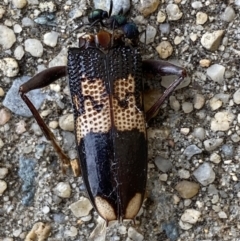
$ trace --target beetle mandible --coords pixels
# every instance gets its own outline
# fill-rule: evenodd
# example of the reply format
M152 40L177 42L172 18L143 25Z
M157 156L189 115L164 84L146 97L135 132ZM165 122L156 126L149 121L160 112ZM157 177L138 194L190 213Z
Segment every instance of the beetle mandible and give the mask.
M78 48L68 48L68 62L67 66L52 67L36 75L20 87L19 91L22 98L30 109L47 139L51 141L60 158L64 169L69 166L71 162L65 153L61 149L52 133L28 98L26 93L34 89L45 87L60 78L68 75L72 104L74 112L76 144L82 176L91 202L97 212L107 223L113 220L134 219L143 203L147 177L147 146L146 123L156 112L164 101L182 81L186 75L185 69L160 60L142 60L137 41L139 33L135 24L123 21L119 24L113 24L111 19L110 24L123 31L120 35L114 27L113 32L102 30L95 34L90 34L80 38ZM163 75L176 75L177 79L170 85L145 115L143 103L143 82L142 77L143 73L151 73ZM112 6L109 14L101 9L90 14L92 23L97 23L110 18ZM78 172L78 163L72 166L76 176Z

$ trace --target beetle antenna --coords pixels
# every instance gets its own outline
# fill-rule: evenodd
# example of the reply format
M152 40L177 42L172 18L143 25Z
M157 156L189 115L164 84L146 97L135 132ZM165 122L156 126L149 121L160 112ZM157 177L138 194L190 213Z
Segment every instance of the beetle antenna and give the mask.
M109 18L111 16L113 7L113 1L111 0L110 2L110 6L108 16Z

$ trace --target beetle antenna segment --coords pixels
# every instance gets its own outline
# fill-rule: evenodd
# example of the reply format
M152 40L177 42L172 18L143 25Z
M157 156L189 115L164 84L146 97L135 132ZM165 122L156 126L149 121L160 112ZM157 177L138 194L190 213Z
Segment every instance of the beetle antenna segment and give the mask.
M109 19L112 13L113 5L113 1L111 0L110 2L110 6L108 16Z

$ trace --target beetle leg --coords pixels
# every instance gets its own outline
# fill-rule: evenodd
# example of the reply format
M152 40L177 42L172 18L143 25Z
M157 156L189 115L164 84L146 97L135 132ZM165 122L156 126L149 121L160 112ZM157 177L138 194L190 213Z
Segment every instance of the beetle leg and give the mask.
M179 77L165 90L163 94L152 106L146 113L146 121L149 121L154 115L158 110L163 103L183 80L187 75L186 70L183 68L164 61L156 60L145 60L142 62L143 66L143 71L149 73L156 73L162 75L160 76L169 75L175 75Z
M42 88L50 84L56 80L67 75L66 66L58 66L60 67L55 67L45 70L38 74L22 85L20 86L19 90L21 97L25 103L26 103L45 136L47 140L51 141L51 142L59 157L62 162L62 169L65 174L65 172L67 167L71 164L70 160L58 144L54 135L44 121L37 110L29 99L26 94L30 91L34 89L37 89ZM74 163L73 161L73 168L72 168L75 175L77 174L75 161Z

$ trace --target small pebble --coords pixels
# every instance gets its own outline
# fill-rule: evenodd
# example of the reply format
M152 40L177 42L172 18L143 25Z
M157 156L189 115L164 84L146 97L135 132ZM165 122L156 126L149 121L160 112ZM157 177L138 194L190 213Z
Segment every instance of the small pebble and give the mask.
M168 178L168 175L166 174L161 174L159 177L160 181L162 181L166 182Z
M168 4L166 8L166 11L168 18L169 21L175 21L180 19L181 18L183 14L180 10L178 6L179 5L173 4Z
M43 53L43 46L41 42L37 39L27 39L27 41L26 39L24 43L25 49L25 51L29 52L33 57L41 57Z
M190 129L188 128L181 128L180 131L180 133L184 135L188 135L190 131Z
M69 183L63 182L59 182L55 188L53 190L56 195L62 198L69 198L71 195L71 185L70 187Z
M50 212L50 208L48 206L44 206L42 209L42 211L45 215L46 214Z
M218 30L218 31L211 32L213 33L208 32L202 35L201 42L202 46L208 50L212 51L216 51L219 47L224 33L224 30Z
M38 222L34 224L32 229L31 230L27 235L24 241L34 241L32 240L41 241L48 240L49 234L50 236L51 228L50 224L45 224L41 222Z
M197 40L198 36L197 34L193 33L190 34L190 39L194 42Z
M206 13L202 12L198 12L196 15L196 24L199 25L203 25L208 19L208 15Z
M168 35L170 32L170 24L168 23L163 23L159 25L159 29L162 34L164 34Z
M222 20L226 21L227 22L232 22L236 15L234 9L233 10L232 6L228 6L223 13L223 14L220 15Z
M59 119L59 125L62 130L69 131L74 131L74 119L73 114L68 114L61 116Z
M11 116L10 112L8 111L6 110L8 109L3 108L1 109L0 110L0 126L4 125L10 120Z
M214 110L212 111L219 109L222 105L223 104L221 100L218 98L214 97L212 98L211 98L209 102L209 107L210 105L211 110Z
M203 5L201 1L193 1L191 4L192 8L195 9L199 9L203 7Z
M141 35L140 40L142 43L146 43L148 45L150 43L154 42L154 39L156 35L157 30L156 32L156 30L153 26L149 25L147 25L146 32Z
M157 22L162 23L166 20L166 15L163 11L159 11L157 15Z
M182 179L188 179L190 176L190 172L189 171L184 169L180 169L178 172L178 176Z
M134 227L129 227L128 232L128 237L132 240L136 241L140 241L144 240L144 239L143 235L137 232L136 229L132 228Z
M17 46L17 47L14 51L14 56L17 60L21 60L25 53L23 47L21 45Z
M2 195L7 188L7 183L5 181L1 180L0 181L0 197Z
M24 8L27 4L27 1L25 0L12 0L12 2L14 6L15 7L20 9Z
M55 47L57 45L58 35L60 35L56 32L52 31L53 32L49 32L45 34L44 33L43 40L44 44L48 45L46 46Z
M211 63L211 60L207 59L201 59L199 62L201 67L209 67Z
M173 48L170 42L166 41L162 41L157 47L156 49L161 59L165 59L172 55L173 49Z
M19 67L17 62L14 58L6 57L7 58L0 59L0 70L3 71L3 74L8 77L13 77L17 76L17 75L19 72Z
M56 121L53 121L49 122L49 127L53 129L56 129L58 126L58 122Z
M172 221L170 222L165 222L162 224L162 228L165 232L170 241L176 241L178 239L179 235L179 228L176 222Z
M211 121L211 130L215 132L218 131L228 131L232 122L233 122L235 115L230 112L230 110L228 111L217 112L214 116L214 117Z
M183 153L187 158L187 160L189 160L193 157L192 156L202 153L202 150L195 145L193 144L191 145L190 145L185 149Z
M191 229L193 225L189 223L185 222L184 223L181 219L179 222L179 224L180 228L184 230L188 230Z
M196 183L188 181L184 181L186 180L179 182L176 186L175 188L178 192L181 197L187 199L194 197L198 192L200 188L200 185Z
M223 84L224 77L225 67L221 65L217 64L214 64L208 68L207 71L207 75L214 81L220 84Z
M233 99L236 104L240 104L240 89L238 89L233 95Z
M198 211L193 209L186 209L181 217L181 219L182 221L187 223L194 224L197 222L201 215L202 214Z
M2 19L2 18L5 13L5 9L1 6L0 7L0 19Z
M89 213L92 209L93 208L88 198L82 197L80 197L79 201L76 202L71 204L69 207L75 217L77 217L77 218L89 215Z
M223 142L223 138L215 138L217 139L212 138L212 139L205 140L204 142L204 146L207 151L212 151L219 147L222 143Z
M76 227L72 226L71 225L70 229L65 231L65 235L68 237L73 237L77 236L78 232L78 229Z
M5 98L3 102L3 105L9 109L15 114L23 116L28 117L32 116L32 114L27 106L21 98L19 94L19 89L20 85L24 83L31 78L28 76L22 76L22 77L15 79L11 87L7 93ZM41 91L42 90L36 89L38 90L33 90L28 93L28 96L31 101L37 110L39 109L42 104L43 101L45 96Z
M234 152L234 147L232 145L228 144L223 144L221 148L222 151L225 156L226 157L231 158L233 156Z
M6 94L5 93L3 89L3 88L0 87L0 97L2 97Z
M0 44L4 50L7 49L11 48L14 43L16 42L16 38L15 34L13 30L3 25L0 25Z
M159 170L165 173L169 171L170 169L171 171L172 165L171 161L160 156L157 156L154 161L155 164Z
M177 100L175 96L170 96L169 100L171 108L175 111L179 111L180 109L180 104L178 100Z
M8 168L2 167L0 169L0 179L4 179L8 173Z
M141 6L139 7L139 11L141 12L144 17L146 17L157 10L158 6L160 3L160 1L158 0L151 0L149 1L141 1Z
M0 137L0 150L4 145L4 143L2 139Z
M192 112L193 110L193 104L190 102L184 102L182 105L182 110L185 111L183 112L187 114Z
M197 138L202 141L204 140L206 136L206 132L204 128L200 127L195 127L197 128L194 128L193 132L193 136Z
M17 124L16 122L16 129L15 130L17 134L21 134L25 132L26 130L25 125L26 127L26 124L24 120L20 120Z
M198 180L197 181L200 183L204 186L206 186L213 182L215 179L215 173L212 168L210 164L206 162L202 164L193 172L194 177Z
M193 103L194 108L199 110L200 109L204 106L205 102L205 97L201 94L197 94L194 96Z
M51 12L49 13L54 12L58 9L57 8L54 2L50 1L46 1L44 2L40 2L39 7L39 8L41 11L42 12Z
M226 213L224 211L220 211L218 214L219 218L223 219L227 219L228 218Z
M14 32L17 33L21 33L22 29L22 28L19 24L15 24L14 27Z

